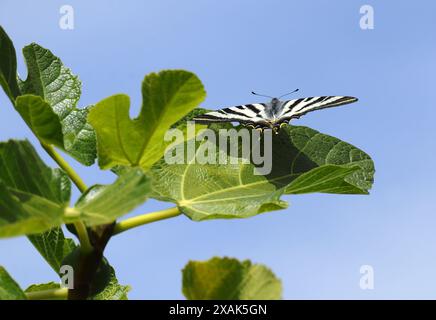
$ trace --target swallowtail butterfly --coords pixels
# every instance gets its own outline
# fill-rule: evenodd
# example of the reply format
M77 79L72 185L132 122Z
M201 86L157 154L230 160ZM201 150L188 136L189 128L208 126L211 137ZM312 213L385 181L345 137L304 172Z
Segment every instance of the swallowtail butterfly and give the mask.
M245 126L261 130L270 129L277 133L280 127L293 119L297 119L309 112L316 110L357 102L357 98L349 96L323 96L302 98L284 101L280 100L282 96L278 98L272 98L271 102L267 103L258 103L242 105L226 108L219 110L206 113L202 115L196 116L193 120L199 123L224 122L238 122Z

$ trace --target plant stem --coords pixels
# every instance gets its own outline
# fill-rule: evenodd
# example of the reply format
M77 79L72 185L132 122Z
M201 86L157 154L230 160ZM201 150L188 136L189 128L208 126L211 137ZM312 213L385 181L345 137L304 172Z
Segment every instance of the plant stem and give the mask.
M113 233L115 222L113 223L104 225L100 225L90 229L89 232L93 245L92 251L87 253L81 252L76 267L75 265L74 280L74 289L69 290L68 295L68 300L83 300L88 298L91 291L93 282L98 269L102 262L104 250Z
M68 288L59 288L55 289L52 289L39 291L29 292L25 293L26 296L28 300L38 300L59 299L67 299L68 295Z
M154 222L170 218L175 217L181 214L181 213L177 206L172 208L167 209L160 211L154 212L141 215L127 219L123 221L118 222L115 226L113 234L114 235L118 234L135 227Z
M81 178L68 163L52 146L41 142L41 145L44 149L50 156L67 174L80 191L82 193L86 191L87 187ZM81 245L81 249L84 253L88 253L92 250L92 246L90 242L86 226L83 222L77 221L73 223L77 232L78 237Z
M76 230L80 243L80 250L85 254L89 253L93 251L93 247L91 243L89 238L87 229L85 224L81 221L77 221L73 223Z
M69 300L83 300L88 298L91 290L91 284L100 265L103 257L103 252L106 245L112 235L115 222L110 224L87 229L85 224L81 221L76 221L74 224L80 243L80 254L74 275L75 288L67 291L67 296ZM86 185L80 177L68 163L52 146L41 142L42 147L52 158L67 174L80 191L83 193L88 189ZM91 245L90 236L93 240Z
M41 144L44 149L50 156L59 166L61 168L64 170L73 182L82 193L86 191L87 190L87 186L86 185L81 178L61 155L50 145L41 142Z

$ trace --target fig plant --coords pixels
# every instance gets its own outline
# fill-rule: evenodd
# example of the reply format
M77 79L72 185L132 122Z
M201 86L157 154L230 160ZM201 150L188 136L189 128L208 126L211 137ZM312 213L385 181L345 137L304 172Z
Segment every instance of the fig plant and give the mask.
M12 41L0 26L0 84L11 103L38 140L42 148L57 164L59 168L50 168L43 162L28 140L11 140L0 143L0 238L26 236L57 275L61 275L63 266L72 266L74 287L69 290L59 285L59 278L50 283L35 284L23 291L5 269L0 266L0 299L126 299L129 287L118 283L114 270L104 256L104 249L111 238L132 228L157 221L183 215L194 221L229 218L246 218L265 212L287 208L287 202L281 199L282 195L318 192L342 194L367 194L373 183L374 164L367 154L348 143L306 127L287 125L273 139L272 171L266 175L253 175L254 164L245 162L237 164L201 164L188 160L182 164L170 164L165 161L164 153L167 145L163 137L170 128L185 129L187 120L205 111L198 107L205 97L205 91L201 82L193 73L181 70L167 70L146 75L142 84L142 106L139 116L134 119L129 118L130 98L123 94L111 96L91 106L79 108L78 103L81 93L81 81L48 50L34 43L22 49L28 72L26 80L18 78L16 53ZM183 270L183 292L188 299L279 299L281 295L281 283L267 267L246 261L216 257L204 262L190 261ZM59 150L85 166L93 165L97 161L101 170L111 170L117 177L113 184L88 186L62 156ZM118 219L145 202L148 198L174 203L175 207L122 220ZM78 200L71 201L72 184L82 193ZM200 145L209 144L208 148L218 148L211 140L196 142L197 151ZM64 236L67 231L78 240ZM209 126L216 131L219 126Z

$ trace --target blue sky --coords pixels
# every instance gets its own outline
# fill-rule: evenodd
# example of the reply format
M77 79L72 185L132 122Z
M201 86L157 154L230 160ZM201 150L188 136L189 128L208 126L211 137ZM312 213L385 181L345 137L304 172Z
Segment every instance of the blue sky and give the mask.
M212 108L263 101L249 94L252 89L275 96L299 87L298 96L351 95L359 98L359 103L308 115L294 123L308 126L356 145L371 155L376 165L375 184L370 196L311 195L283 197L291 203L287 210L273 212L242 220L218 220L196 223L182 216L139 228L111 239L106 253L121 282L133 286L129 297L139 299L181 299L181 269L189 259L204 260L216 255L224 255L266 264L283 280L285 299L347 299L436 298L436 207L435 203L436 109L435 103L436 45L434 39L436 2L349 1L208 0L90 1L16 1L2 0L0 4L0 23L10 35L18 52L20 75L26 75L20 48L34 41L53 51L83 82L81 106L92 104L114 93L127 93L132 99L132 117L140 110L140 83L146 73L163 69L181 68L196 72L208 91L203 107ZM56 280L56 276L24 237L0 241L0 261L22 286ZM50 164L55 165L37 145L31 133L13 110L4 94L0 94L0 139L27 138L34 142L41 156ZM95 167L86 168L73 164L89 185L113 181L114 176ZM59 9L64 4L71 4L75 11L75 30L59 29ZM375 29L360 30L360 6L372 4L375 14ZM360 290L360 265L372 265L375 273L375 289ZM149 201L134 212L141 213L167 208L170 204Z

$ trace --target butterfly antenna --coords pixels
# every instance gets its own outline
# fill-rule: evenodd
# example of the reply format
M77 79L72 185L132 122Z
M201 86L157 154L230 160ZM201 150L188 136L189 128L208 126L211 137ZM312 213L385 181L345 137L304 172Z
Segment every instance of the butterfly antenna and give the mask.
M254 91L250 92L254 95L265 97L267 97L272 99L275 98L267 95L266 95L255 93Z
M280 97L277 98L279 99L283 97L296 92L300 90L298 88L294 90L293 91L280 96Z

